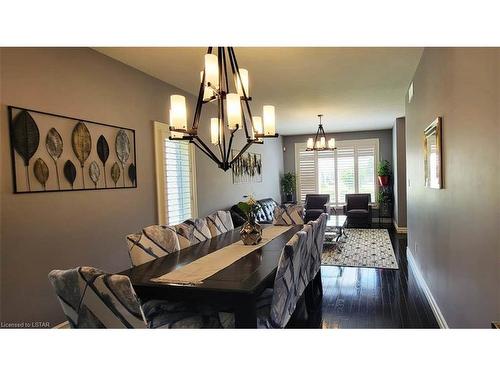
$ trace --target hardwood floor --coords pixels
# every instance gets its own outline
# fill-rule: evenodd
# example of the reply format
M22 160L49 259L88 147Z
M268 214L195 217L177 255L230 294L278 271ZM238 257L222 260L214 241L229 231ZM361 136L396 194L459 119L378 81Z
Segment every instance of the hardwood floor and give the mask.
M406 255L406 235L397 234L393 228L388 228L400 269L396 270L352 267L321 266L323 289L323 297L321 309L315 317L311 317L310 322L312 326L324 328L439 328L431 309L413 274L408 271L408 265Z

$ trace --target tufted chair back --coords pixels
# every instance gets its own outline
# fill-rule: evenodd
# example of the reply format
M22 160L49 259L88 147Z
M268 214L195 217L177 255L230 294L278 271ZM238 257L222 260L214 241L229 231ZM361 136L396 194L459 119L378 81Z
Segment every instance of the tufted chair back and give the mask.
M274 210L277 206L277 203L271 198L265 198L267 199L262 199L257 202L261 205L261 209L257 212L256 218L258 222L263 223L270 223L273 221L274 215Z

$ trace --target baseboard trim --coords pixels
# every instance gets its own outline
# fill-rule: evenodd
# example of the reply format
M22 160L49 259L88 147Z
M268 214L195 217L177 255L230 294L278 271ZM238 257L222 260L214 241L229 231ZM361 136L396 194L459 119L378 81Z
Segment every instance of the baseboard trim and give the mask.
M448 329L449 327L440 309L429 288L417 264L413 255L407 246L407 256L408 264L412 270L417 282L423 291L428 302L438 323L439 327L443 329Z
M402 227L398 226L397 222L394 219L393 224L397 233L403 234L407 234L408 232L408 231L407 227Z
M69 323L68 321L65 321L53 327L53 329L66 329L70 328Z

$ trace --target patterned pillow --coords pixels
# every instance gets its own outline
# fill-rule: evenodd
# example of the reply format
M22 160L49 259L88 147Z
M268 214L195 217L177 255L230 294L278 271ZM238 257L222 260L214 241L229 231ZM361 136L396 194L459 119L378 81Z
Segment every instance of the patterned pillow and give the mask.
M285 206L275 207L274 214L273 224L281 226L293 225L297 225L304 224L304 209L302 205L289 205Z
M175 231L171 228L166 226L153 225L145 228L139 233L131 234L126 237L131 261L133 266L137 266L155 259L180 250L180 246L178 237Z
M212 237L216 236L234 229L234 226L232 220L231 215L229 211L218 211L206 217L206 220Z

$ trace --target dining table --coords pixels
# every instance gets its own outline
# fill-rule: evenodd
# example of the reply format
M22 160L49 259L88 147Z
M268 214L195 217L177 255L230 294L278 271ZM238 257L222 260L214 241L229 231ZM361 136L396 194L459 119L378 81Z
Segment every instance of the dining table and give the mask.
M208 305L216 311L229 311L235 314L235 328L257 328L257 298L265 289L273 286L279 260L284 247L294 234L302 229L303 225L293 225L283 232L214 274L206 278L202 282L189 284L160 282L154 279L186 266L191 263L241 240L240 228L236 228L225 233L164 256L126 270L120 273L129 277L136 292L141 299L161 299L171 301L180 301L193 302L204 306ZM262 224L263 230L273 224Z

